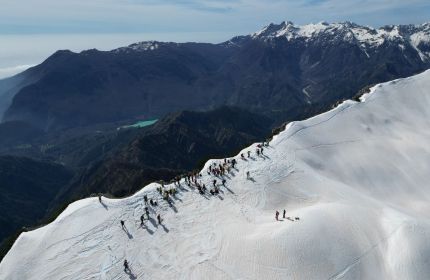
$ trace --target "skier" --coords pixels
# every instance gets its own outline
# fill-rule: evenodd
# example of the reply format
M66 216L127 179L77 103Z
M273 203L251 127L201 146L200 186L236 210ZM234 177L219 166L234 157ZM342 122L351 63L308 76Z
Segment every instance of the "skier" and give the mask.
M246 175L247 179L251 178L250 177L250 172L248 171L247 170Z
M142 214L140 218L141 224L142 227L144 224L144 214Z
M125 258L124 262L123 266L124 264L124 271L127 272L125 273L130 272L129 265L128 266L128 262Z
M286 216L286 210L284 208L283 213L283 217L285 220Z
M125 223L122 219L121 221L121 225L123 229L125 227Z
M279 211L276 211L275 213L275 217L278 222L279 218L278 220L279 217Z
M199 185L197 185L197 188L200 194L203 195L204 193L204 192L201 186Z
M99 202L102 203L102 200L101 195L98 195Z
M146 206L148 203L148 199L147 195L144 195L144 200Z
M226 180L227 179L223 179L222 181L222 185L225 186Z
M250 153L252 152L248 151L247 152L248 159L250 157Z
M158 222L161 226L161 220L162 222L160 214L158 214L157 217Z
M146 208L144 209L147 216L149 219L149 212L148 207L144 207Z
M234 169L237 162L236 159L232 159L232 166Z
M213 185L215 188L216 184L216 179L214 179L213 181Z

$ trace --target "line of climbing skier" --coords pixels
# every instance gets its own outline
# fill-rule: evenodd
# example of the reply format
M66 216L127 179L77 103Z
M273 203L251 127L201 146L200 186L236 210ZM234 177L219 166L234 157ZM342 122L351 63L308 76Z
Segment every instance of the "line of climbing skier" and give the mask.
M201 173L197 171L195 171L184 175L175 177L175 178L169 182L174 186L167 189L163 181L159 182L160 186L156 188L162 199L166 201L171 207L173 203L171 197L176 195L178 191L177 189L182 187L181 183L182 179L190 189L195 189L202 195L206 195L208 188L202 181L203 177ZM227 178L233 169L237 170L238 161L234 158L228 159L226 158L219 162L214 162L210 164L206 171L208 175L213 176L211 180L212 184L210 188L209 193L214 196L219 194L221 186L226 187ZM150 215L149 206L152 208L157 220L158 225L162 225L162 219L160 213L156 213L155 209L158 205L157 199L148 197L146 193L143 198L145 204L143 213L140 217L140 223L141 227L145 226L146 221L150 220ZM268 142L264 142L257 145L255 153L258 157L264 155L264 147L270 146ZM130 266L126 258L123 264L125 273L131 274ZM124 220L120 220L121 227L129 234L126 228ZM247 158L251 158L251 150L246 151ZM246 160L245 154L241 152L240 157L242 160ZM250 172L247 170L246 175L247 179L250 179ZM279 212L276 210L276 220L278 220ZM101 197L99 195L99 202L103 204ZM285 217L286 211L284 210L283 216ZM221 184L221 185L218 184L218 179Z

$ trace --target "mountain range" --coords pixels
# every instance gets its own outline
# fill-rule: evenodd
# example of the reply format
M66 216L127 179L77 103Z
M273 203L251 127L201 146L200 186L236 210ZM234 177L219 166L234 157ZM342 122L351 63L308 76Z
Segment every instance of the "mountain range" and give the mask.
M316 108L325 111L334 101L350 98L362 88L368 85L414 74L427 69L430 64L430 24L389 26L375 29L350 23L323 23L297 26L288 21L280 24L271 24L259 31L246 36L239 36L221 44L144 42L108 51L87 50L77 54L67 50L58 51L41 64L22 73L19 77L2 81L0 88L6 87L8 98L14 97L4 114L3 121L19 120L28 122L47 131L124 120L158 118L168 113L183 110L206 110L225 105L241 107L283 120L299 118L303 111Z

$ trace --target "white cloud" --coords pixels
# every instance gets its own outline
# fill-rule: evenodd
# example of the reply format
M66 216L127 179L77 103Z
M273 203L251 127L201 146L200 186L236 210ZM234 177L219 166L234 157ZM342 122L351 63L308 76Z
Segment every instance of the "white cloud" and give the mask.
M22 72L31 67L35 65L18 65L16 66L0 68L0 79L6 78L14 75L18 73Z

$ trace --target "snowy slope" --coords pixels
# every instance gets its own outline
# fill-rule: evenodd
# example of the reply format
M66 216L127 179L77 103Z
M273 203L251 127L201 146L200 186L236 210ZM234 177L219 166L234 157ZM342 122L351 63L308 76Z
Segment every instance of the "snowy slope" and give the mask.
M349 100L331 111L305 121L291 123L286 130L272 140L263 157L254 155L255 145L248 148L253 154L252 158L245 161L238 158L238 169L228 176L227 183L219 197L203 196L183 183L172 207L165 203L155 190L156 184L149 185L131 198L118 200L103 198L104 206L94 197L71 204L53 223L34 231L22 234L0 265L0 279L426 279L430 273L430 174L428 170L430 163L430 70L417 76L376 86L361 104ZM139 226L144 194L157 199L161 205L151 210L151 220L144 229ZM286 209L289 219L274 220L274 211ZM130 263L131 273L124 273L122 264L125 257ZM163 225L156 226L154 210L163 216ZM202 170L202 181L209 185L212 177ZM120 219L126 221L127 232L121 229ZM245 179L247 170L253 179Z

